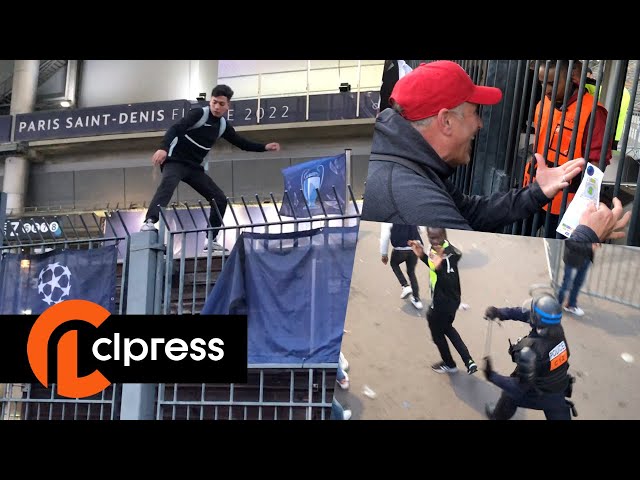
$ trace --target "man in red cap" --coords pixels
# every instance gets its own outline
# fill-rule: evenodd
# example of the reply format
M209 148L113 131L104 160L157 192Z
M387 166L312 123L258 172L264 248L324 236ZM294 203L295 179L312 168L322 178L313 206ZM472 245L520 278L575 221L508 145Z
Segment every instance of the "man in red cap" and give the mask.
M418 67L398 80L391 95L390 102L392 107L380 113L376 121L362 215L362 220L480 231L496 231L502 227L531 215L547 203L577 175L585 164L584 159L573 159L556 168L548 168L542 155L536 154L538 167L536 181L528 187L485 196L466 196L449 179L456 167L469 164L474 137L484 125L477 111L480 105L494 105L501 101L502 93L500 89L475 85L463 68L451 61L435 61Z

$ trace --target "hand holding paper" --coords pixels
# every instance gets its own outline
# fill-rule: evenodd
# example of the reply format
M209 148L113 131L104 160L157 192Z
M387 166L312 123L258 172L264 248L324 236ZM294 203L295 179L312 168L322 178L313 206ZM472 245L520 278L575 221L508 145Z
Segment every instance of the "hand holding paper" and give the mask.
M593 165L589 164L586 169L585 174L577 191L575 196L569 205L556 230L559 233L566 237L570 237L573 231L580 222L580 218L589 205L594 205L597 210L599 203L601 183L604 175L602 171Z

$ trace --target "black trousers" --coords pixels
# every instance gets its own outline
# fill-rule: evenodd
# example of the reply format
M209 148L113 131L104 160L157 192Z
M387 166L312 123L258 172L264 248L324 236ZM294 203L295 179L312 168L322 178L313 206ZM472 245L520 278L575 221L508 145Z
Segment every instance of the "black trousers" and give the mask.
M198 166L191 166L183 163L173 162L167 162L161 166L162 178L160 183L152 199L146 215L145 220L150 219L155 223L159 220L159 215L160 207L166 207L178 185L181 181L189 185L211 205L209 220L211 226L215 228L220 227L226 210L227 202L225 194L206 173L203 169ZM220 217L211 203L215 202L220 212ZM214 232L214 239L218 232Z
M495 420L507 420L513 417L518 407L539 410L543 411L547 420L571 420L571 409L565 398L564 393L553 394L549 393L540 393L533 389L523 387L517 377L508 377L494 373L490 376L490 381L499 387L503 390L494 410L491 418Z
M461 357L465 365L472 359L466 346L456 329L452 325L454 321L456 312L452 313L447 313L437 312L430 307L427 312L427 319L433 340L438 349L442 359L448 367L456 367L456 364L452 357L447 341L448 338Z
M400 264L406 263L406 269L413 293L414 298L419 299L419 287L415 273L415 269L417 264L417 257L412 250L399 250L393 249L391 254L390 265L398 280L403 287L408 285L406 278L400 268Z

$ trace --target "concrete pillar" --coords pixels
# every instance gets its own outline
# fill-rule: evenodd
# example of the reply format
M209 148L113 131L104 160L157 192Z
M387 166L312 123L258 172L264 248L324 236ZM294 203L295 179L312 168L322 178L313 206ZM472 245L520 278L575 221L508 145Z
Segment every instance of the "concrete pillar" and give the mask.
M10 111L11 115L32 112L35 106L38 81L40 60L15 60ZM5 164L5 170L2 190L7 193L6 211L10 214L14 214L23 212L29 172L29 163L25 155L7 157Z
M127 291L127 301L126 314L154 314L155 295L160 295L160 291L156 291L156 276L157 264L160 260L162 254L158 240L158 232L150 231L133 233L129 238L130 246L130 252L128 268ZM123 384L122 389L120 420L153 420L155 413L154 409L155 395L155 384Z
M32 112L35 106L39 72L40 60L15 60L14 69L12 91L12 98L10 110L10 114L13 115Z
M24 210L24 198L26 193L29 165L27 158L22 155L20 156L11 156L6 158L5 163L5 169L3 186L2 190L7 194L6 205L6 213L9 215L20 213Z

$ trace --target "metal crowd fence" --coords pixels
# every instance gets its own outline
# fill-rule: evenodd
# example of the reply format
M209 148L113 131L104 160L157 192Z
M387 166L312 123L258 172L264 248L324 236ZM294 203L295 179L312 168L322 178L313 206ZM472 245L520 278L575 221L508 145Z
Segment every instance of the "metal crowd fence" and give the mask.
M127 253L130 234L126 227L121 235L111 235L106 233L106 225L112 224L120 213L110 214L104 211L100 216L94 212L85 212L54 215L30 215L3 219L0 214L0 225L4 226L4 238L0 237L0 256L5 252L18 253L39 254L44 253L57 249L91 249L112 244L121 245L123 252ZM116 286L116 311L111 312L121 314L126 311L126 301L128 254L118 258Z
M129 239L129 235L113 236L105 235L105 223L113 220L106 215L99 217L94 213L80 213L40 216L33 215L3 219L3 208L0 212L0 225L5 226L4 235L0 237L0 255L7 253L24 253L37 254L44 253L57 249L87 249L98 248L108 243L124 244L126 252ZM0 420L46 420L69 419L104 420L117 418L119 414L119 404L121 393L121 385L113 384L99 394L86 398L73 400L58 395L55 384L48 389L38 384L20 383L0 384ZM126 310L125 297L127 285L127 257L118 260L116 286L116 313L121 314Z
M593 264L589 266L585 280L580 291L583 294L640 309L640 291L637 287L640 277L640 249L623 245L612 245L604 244L595 251ZM552 284L556 290L562 285L565 269L563 258L566 246L564 242L551 240L548 245Z
M280 209L284 203L291 204L289 193L285 192L279 209L273 193L267 202L256 195L254 203L241 197L239 206L228 199L224 219L216 205L212 205L222 225L214 229L203 205L174 205L162 209L156 236L130 231L124 218L126 211L108 211L100 216L95 213L7 219L16 227L0 239L0 251L43 253L55 248L92 248L115 243L124 247L118 262L119 314L198 314L223 268L230 251L213 251L211 237L217 233L222 246L232 246L243 231L274 233L311 230L320 226L358 226L361 209L354 196L351 186L347 185L348 198L345 205L338 204L338 213L331 213L320 191L315 190L322 214L312 216L310 206L304 201L309 217L300 217L292 207L292 218L281 216ZM113 384L99 394L84 399L71 399L57 395L55 383L47 389L37 384L0 384L0 419L35 420L176 419L329 419L338 364L337 358L335 364L305 364L305 368L283 365L249 365L248 384ZM199 248L201 238L207 238L208 249Z
M231 247L243 231L262 233L282 233L311 230L320 226L350 226L359 224L360 208L350 185L347 185L348 198L346 205L337 204L338 212L331 213L320 191L316 189L317 201L322 211L321 215L311 216L311 207L301 194L307 216L297 216L290 193L285 191L280 207L272 193L267 200L256 195L251 205L243 196L235 206L228 200L224 216L215 203L211 206L221 225L215 229L210 223L209 214L200 201L197 206L184 205L182 217L175 208L161 210L159 237L164 239L167 246L164 261L157 264L157 279L163 279L164 283L157 282L154 297L154 313L196 314L201 310L214 282L223 269ZM288 367L280 365L249 365L248 383L243 385L179 384L159 384L155 412L155 419L329 419L338 364L334 364L306 364L306 368ZM280 212L284 205L288 205L293 216L285 218ZM226 250L215 251L211 248L214 237ZM143 406L141 411L150 411ZM334 187L334 198L338 198Z

